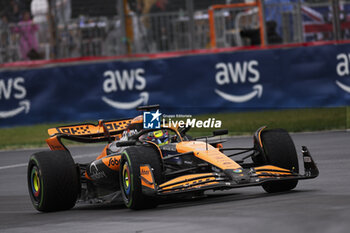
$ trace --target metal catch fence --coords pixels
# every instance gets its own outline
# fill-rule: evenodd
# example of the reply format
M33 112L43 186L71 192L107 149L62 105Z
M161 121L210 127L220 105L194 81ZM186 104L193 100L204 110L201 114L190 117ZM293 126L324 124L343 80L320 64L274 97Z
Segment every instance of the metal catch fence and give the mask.
M57 16L46 15L47 19L37 24L30 20L13 23L8 23L4 20L0 20L0 63L39 59L54 59L93 56L115 56L129 54L140 54L212 48L216 47L221 48L239 46L283 44L325 40L350 40L350 0L317 1L297 0L283 1L283 3L271 0L260 0L249 3L241 3L213 5L206 9L196 9L195 0L188 0L184 3L186 7L160 13L146 13L129 10L120 10L126 1L120 0L114 0L119 7L118 15L100 16L76 15L71 18L63 20L55 20ZM56 13L65 13L56 9Z

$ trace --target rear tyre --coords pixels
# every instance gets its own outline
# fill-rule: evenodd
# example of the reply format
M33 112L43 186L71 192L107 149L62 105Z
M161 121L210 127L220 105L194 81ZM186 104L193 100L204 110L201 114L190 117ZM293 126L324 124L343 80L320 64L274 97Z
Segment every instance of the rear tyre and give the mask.
M261 136L262 146L263 144L262 153L258 157L253 160L257 165L273 165L298 172L299 171L298 160L296 150L293 142L288 132L283 129L268 129L262 131ZM264 183L262 186L266 192L271 193L287 191L291 190L295 188L299 180L288 180L286 181L275 181Z
M159 184L162 180L162 172L161 159L159 153L153 146L149 145L141 145L127 148L123 153L121 158L120 173L120 179L121 191L124 203L128 208L137 210L138 209L142 209L155 208L157 205L157 199L153 197L147 196L142 193L142 187L140 177L140 165L144 164L148 164L151 166L153 174L156 184Z
M69 152L65 151L42 151L44 152L39 152L32 155L29 160L27 174L28 189L33 206L38 210L44 212L50 212L70 209L74 206L77 199L79 188L79 179L76 166Z

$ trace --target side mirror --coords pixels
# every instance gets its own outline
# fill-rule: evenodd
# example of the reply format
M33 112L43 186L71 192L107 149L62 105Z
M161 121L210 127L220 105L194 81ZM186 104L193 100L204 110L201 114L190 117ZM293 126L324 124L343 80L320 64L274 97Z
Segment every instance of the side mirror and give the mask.
M228 130L226 129L220 129L222 130L217 130L213 131L213 136L217 136L224 135L228 134Z
M136 108L136 110L141 111L148 111L155 110L160 108L160 105L158 104L154 105L142 106L140 106Z
M121 147L130 146L136 145L136 141L132 140L131 141L127 141L117 142L116 145L117 147Z
M180 128L179 131L180 134L182 135L180 136L184 136L191 128L191 126L187 126L189 127Z

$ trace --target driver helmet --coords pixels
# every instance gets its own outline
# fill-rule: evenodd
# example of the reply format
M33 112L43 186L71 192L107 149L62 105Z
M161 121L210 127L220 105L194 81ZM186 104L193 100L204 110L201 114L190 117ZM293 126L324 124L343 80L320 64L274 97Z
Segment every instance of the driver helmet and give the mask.
M167 130L156 130L158 131L154 131L147 134L144 141L151 141L155 143L159 146L165 145L169 143L169 134Z

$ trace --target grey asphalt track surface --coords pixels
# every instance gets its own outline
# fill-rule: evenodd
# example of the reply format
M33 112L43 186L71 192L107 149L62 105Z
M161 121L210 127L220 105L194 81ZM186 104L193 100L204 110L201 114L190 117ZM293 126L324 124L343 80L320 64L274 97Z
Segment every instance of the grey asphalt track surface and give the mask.
M300 181L295 191L277 194L268 194L260 187L253 187L214 192L208 192L207 197L190 201L181 201L166 203L153 210L135 211L127 209L121 204L107 205L78 205L73 210L53 213L39 213L32 207L28 193L26 181L26 165L30 154L38 150L0 151L0 232L102 232L135 232L139 233L144 232L166 233L171 232L230 232L234 233L275 232L291 233L310 232L344 233L350 231L350 132L327 132L292 134L294 140L299 153L302 145L307 145L320 170L320 176L312 180ZM83 147L75 147L71 149L76 161L80 162L92 160L101 150L102 145ZM230 139L227 143L231 146L250 146L252 142L252 137L239 137Z

